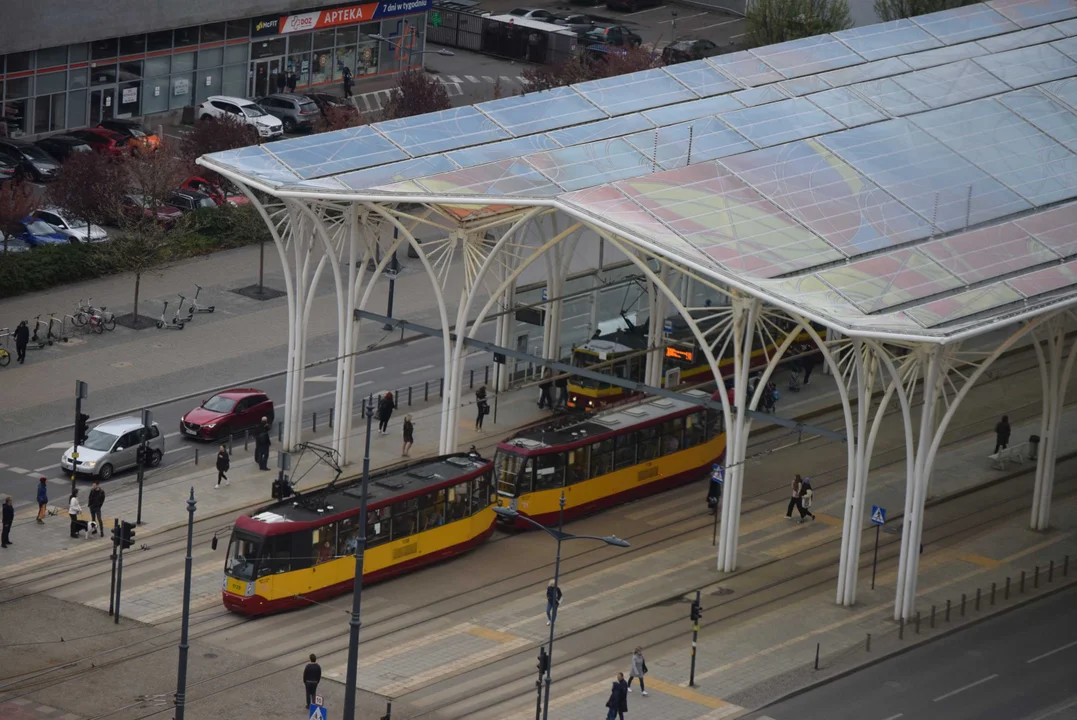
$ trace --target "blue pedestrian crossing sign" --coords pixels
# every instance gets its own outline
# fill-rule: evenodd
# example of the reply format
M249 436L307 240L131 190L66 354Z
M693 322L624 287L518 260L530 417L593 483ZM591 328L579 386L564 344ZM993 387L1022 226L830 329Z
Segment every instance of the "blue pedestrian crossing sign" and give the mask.
M719 484L723 484L724 480L724 467L718 463L714 463L712 470L712 480Z
M312 703L310 706L309 720L327 720L327 712L325 707L317 704Z
M882 507L873 505L871 515L871 523L878 525L884 525L886 520L886 510Z
M665 335L672 334L673 330L673 322L670 318L664 321L663 330Z

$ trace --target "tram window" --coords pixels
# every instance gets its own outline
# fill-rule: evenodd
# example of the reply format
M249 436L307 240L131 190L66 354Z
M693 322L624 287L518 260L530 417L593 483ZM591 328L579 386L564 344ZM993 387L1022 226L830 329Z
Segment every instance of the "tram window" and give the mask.
M427 494L419 498L419 528L424 531L442 526L445 521L445 500L446 492L443 488L435 492Z
M590 445L591 467L591 477L596 478L609 472L612 466L613 439L606 439Z
M536 491L564 487L564 454L549 454L535 457L536 466L534 487Z
M495 460L498 480L498 491L517 497L531 491L531 470L532 464L529 458L511 453L499 452Z
M567 453L567 484L572 484L584 481L588 478L587 447L582 447Z
M368 510L368 522L366 536L366 543L367 547L372 547L387 542L390 538L389 507L382 507Z
M352 555L355 553L358 541L359 526L357 517L341 519L337 524L337 535L336 556Z
M704 415L698 412L690 415L685 418L686 423L683 447L688 448L694 447L700 444L704 441L705 429Z
M261 545L261 539L250 538L234 534L231 539L228 552L226 568L226 574L239 580L250 581L255 580L255 568Z
M312 533L312 554L315 559L316 564L327 562L335 557L336 524L334 523L315 529Z
M467 483L461 483L448 490L448 502L446 512L446 521L451 522L465 518L469 515L469 509L468 505L469 497L469 488Z
M680 417L666 421L662 425L662 449L664 455L672 454L680 450L682 445L682 440L681 436L683 431L684 419Z
M722 415L716 410L707 408L706 413L707 421L706 436L708 440L715 438L723 432L722 424Z
M400 502L392 504L391 537L394 540L406 537L415 533L416 525L418 502L417 498L413 498Z
M277 535L266 538L261 562L259 566L259 576L290 572L293 568L293 560L292 545L293 535ZM295 558L295 564L299 564L299 558ZM306 565L310 564L309 558Z
M471 513L474 514L488 507L491 501L491 482L489 476L485 474L472 480L470 484L472 488L471 499ZM526 467L529 474L532 463L529 459Z
M615 438L614 469L618 470L623 468L633 466L636 462L636 454L637 434L633 432L620 435Z
M641 463L655 459L658 455L659 441L658 426L650 426L639 430L637 461Z

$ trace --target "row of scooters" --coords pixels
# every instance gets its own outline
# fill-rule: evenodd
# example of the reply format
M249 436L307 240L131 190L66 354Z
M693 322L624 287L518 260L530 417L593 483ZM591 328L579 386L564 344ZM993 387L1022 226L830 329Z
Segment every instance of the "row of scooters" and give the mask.
M175 308L175 312L171 319L167 317L169 301L164 301L161 314L156 323L157 329L183 330L187 322L192 321L196 313L214 313L215 306L199 305L198 300L202 287L196 284L196 293L187 309L186 317L183 313L183 308L187 298L179 294L179 301Z

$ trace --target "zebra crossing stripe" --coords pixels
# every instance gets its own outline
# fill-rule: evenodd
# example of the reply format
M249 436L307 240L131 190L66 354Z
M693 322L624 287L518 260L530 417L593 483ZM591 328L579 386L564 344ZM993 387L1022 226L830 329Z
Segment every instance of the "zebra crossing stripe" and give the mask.
M477 83L480 81L474 76L466 75L464 76L466 80L472 83Z
M450 81L455 84L459 84L463 81L457 76L452 75L448 76L449 81Z
M493 84L495 81L493 77L489 76L482 76L482 79L487 82Z

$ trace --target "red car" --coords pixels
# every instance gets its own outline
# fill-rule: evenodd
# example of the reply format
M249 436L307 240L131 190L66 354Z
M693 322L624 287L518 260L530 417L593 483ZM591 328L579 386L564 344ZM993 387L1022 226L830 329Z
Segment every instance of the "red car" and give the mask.
M122 201L123 211L129 215L136 217L140 214L147 218L153 218L165 226L171 226L182 217L182 212L176 207L169 205L161 205L151 209L149 199L141 195L133 194L124 197Z
M190 411L181 418L180 429L181 433L189 437L207 440L221 439L257 426L265 416L271 424L274 418L274 404L263 391L252 388L238 388L219 393L203 402L201 406Z
M73 131L65 135L76 138L86 143L95 151L111 157L117 157L131 153L127 138L120 134L103 128L93 128Z
M218 207L228 204L235 206L249 204L249 199L244 195L227 193L222 186L212 183L202 177L192 176L185 180L180 189L198 191L210 197Z

